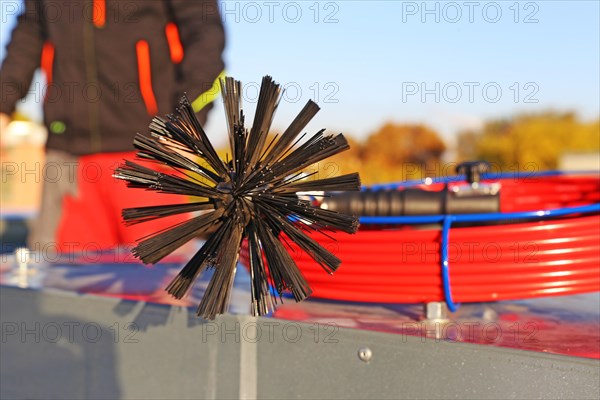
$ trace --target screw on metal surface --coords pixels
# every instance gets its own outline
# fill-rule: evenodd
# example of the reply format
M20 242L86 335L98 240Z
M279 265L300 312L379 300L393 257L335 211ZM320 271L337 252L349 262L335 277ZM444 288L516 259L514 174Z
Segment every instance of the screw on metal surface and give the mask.
M425 307L426 319L429 321L444 321L448 320L448 309L446 303L442 302L428 302Z
M21 248L17 248L15 251L15 257L18 267L18 269L19 273L23 274L27 274L28 272L28 268L30 261L30 251L28 248L22 247Z
M363 347L358 350L358 356L360 360L367 363L370 362L370 361L372 357L372 350L367 347Z
M426 325L427 332L431 333L435 332L435 339L441 339L443 335L443 327L451 321L448 318L448 308L445 302L430 302L425 305L425 310L426 318L424 321Z

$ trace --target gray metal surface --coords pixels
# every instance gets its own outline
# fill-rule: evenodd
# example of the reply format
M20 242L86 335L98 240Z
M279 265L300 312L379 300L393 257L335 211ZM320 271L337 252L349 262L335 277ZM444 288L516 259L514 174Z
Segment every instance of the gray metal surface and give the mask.
M212 322L203 322L194 316L193 309L75 293L59 290L35 290L0 286L0 320L2 327L0 354L0 398L138 399L233 398L495 398L598 398L600 394L600 361L591 359L556 355L491 346L438 340L428 337L341 328L313 321L306 323L282 319L227 315Z

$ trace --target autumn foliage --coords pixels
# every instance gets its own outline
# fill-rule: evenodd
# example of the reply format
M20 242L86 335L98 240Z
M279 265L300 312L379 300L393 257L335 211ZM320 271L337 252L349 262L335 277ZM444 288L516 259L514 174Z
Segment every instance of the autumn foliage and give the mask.
M350 150L311 167L315 179L329 177L359 171L363 184L394 182L436 176L454 174L456 164L466 160L485 160L491 163L495 172L520 170L539 171L558 168L560 156L566 152L600 152L600 121L583 122L573 113L544 112L535 114L523 114L504 119L491 120L483 124L482 129L460 132L457 137L455 157L449 158L447 153L448 147L436 131L425 125L387 122L361 142L349 134L345 134L351 146ZM273 136L269 136L266 143L270 143Z
M600 151L600 121L586 122L581 121L574 113L563 113L548 112L535 114L522 114L510 119L500 119L487 122L480 130L461 132L458 137L458 160L479 159L486 160L504 171L529 170L541 171L560 168L559 161L562 154L569 153L575 153L596 152Z

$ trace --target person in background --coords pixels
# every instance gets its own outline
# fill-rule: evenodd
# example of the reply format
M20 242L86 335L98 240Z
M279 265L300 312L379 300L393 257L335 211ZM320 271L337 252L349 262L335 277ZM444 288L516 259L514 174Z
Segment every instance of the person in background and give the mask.
M186 92L201 123L205 123L207 115L218 92L218 80L224 68L222 56L225 44L225 35L216 0L170 0L138 1L96 0L65 1L25 0L23 10L13 31L0 72L0 128L4 130L16 105L28 92L35 70L41 66L48 82L44 95L44 123L48 130L45 163L60 167L60 179L45 179L40 213L29 238L30 249L35 251L51 242L62 252L101 250L131 244L142 237L176 223L178 218L124 227L121 217L121 209L129 207L181 203L181 196L162 194L155 195L139 190L126 188L125 183L112 178L113 171L123 160L134 158L133 139L136 132L146 133L152 117L173 112L181 96Z

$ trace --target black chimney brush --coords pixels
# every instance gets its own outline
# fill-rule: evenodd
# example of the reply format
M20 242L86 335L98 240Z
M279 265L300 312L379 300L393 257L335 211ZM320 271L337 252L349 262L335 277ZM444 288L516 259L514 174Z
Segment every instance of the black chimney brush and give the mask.
M124 209L121 213L126 224L134 224L178 214L205 211L189 220L143 238L131 252L145 263L156 263L191 239L210 233L205 243L165 289L178 300L186 294L195 280L208 268L215 268L196 313L207 320L227 311L242 240L248 240L253 315L264 315L274 310L278 301L271 293L270 286L275 289L281 301L284 290L291 291L296 301L301 301L311 294L311 289L288 251L286 240L291 240L331 274L342 262L306 233L312 231L339 230L353 234L359 226L358 218L315 207L309 201L298 196L298 192L323 191L352 191L361 189L358 173L317 180L310 174L302 172L304 168L348 149L349 145L342 134L330 135L321 130L303 142L301 132L320 109L315 102L309 101L285 131L266 143L273 117L281 97L281 88L268 75L262 80L254 122L250 130L245 128L241 101L242 83L230 77L220 81L227 120L231 160L224 161L218 155L196 117L188 99L184 96L175 112L163 118L155 117L150 124L151 137L137 134L133 142L139 158L153 161L171 168L173 173L159 172L128 160L115 171L115 177L126 181L129 187L207 199L189 203Z

